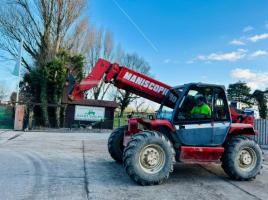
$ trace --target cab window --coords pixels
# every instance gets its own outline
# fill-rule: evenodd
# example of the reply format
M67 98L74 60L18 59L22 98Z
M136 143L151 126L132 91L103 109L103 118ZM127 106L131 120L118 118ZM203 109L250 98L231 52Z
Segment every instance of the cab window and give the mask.
M180 87L176 88L170 89L166 96L157 113L157 118L160 119L166 119L170 120L172 119L173 111L177 102L178 99L183 90L183 87Z
M211 120L212 118L212 108L213 102L212 104L213 98L213 89L209 87L194 87L189 89L180 108L179 109L176 120L181 121L194 121Z
M228 104L227 102L225 93L223 89L219 88L215 88L214 91L215 91L214 94L214 120L217 121L225 121L229 120L230 116L229 115Z

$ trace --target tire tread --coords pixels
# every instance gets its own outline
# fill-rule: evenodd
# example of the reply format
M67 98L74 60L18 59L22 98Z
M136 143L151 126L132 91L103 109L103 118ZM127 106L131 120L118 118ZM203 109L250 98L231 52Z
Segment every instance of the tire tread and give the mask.
M152 131L147 131L147 130L140 133L133 135L132 139L128 144L128 145L124 150L123 157L123 161L125 169L127 173L131 178L132 179L139 184L144 186L149 185L156 185L161 184L164 180L168 178L170 173L173 171L173 165L175 162L175 152L173 146L166 136L158 132ZM152 181L146 180L141 177L136 173L135 172L134 168L131 162L131 159L136 152L135 153L135 148L137 144L137 143L141 143L147 141L145 140L152 137L157 138L161 140L167 144L171 150L172 158L172 163L170 167L169 171L163 178L161 177L156 180Z

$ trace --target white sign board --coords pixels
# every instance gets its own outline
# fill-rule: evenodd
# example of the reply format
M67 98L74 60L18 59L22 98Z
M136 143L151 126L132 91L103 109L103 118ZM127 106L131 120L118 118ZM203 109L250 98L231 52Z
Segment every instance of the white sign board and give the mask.
M80 106L76 105L75 108L75 113L74 120L85 121L99 121L104 119L105 109L104 107L100 107L84 106Z

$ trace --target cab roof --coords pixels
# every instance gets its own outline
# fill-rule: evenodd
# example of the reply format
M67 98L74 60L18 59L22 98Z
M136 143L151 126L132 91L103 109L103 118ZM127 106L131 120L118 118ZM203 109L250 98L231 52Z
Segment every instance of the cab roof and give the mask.
M223 85L212 84L204 83L198 82L200 83L191 82L193 83L189 83L181 85L179 85L172 88L174 89L184 87L189 87L193 86L202 87L214 87L221 88L225 90L225 86Z

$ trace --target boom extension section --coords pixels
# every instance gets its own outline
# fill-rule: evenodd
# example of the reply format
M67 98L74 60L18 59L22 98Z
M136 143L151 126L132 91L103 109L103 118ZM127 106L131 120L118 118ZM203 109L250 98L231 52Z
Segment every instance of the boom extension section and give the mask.
M126 67L120 66L116 63L112 64L104 59L99 59L89 75L82 80L80 84L75 85L72 95L74 100L79 100L84 99L84 92L91 89L99 84L103 79L107 83L112 83L118 88L123 89L130 92L140 96L158 103L161 103L165 95L171 87L171 86L165 84L149 77L145 75L132 70Z

